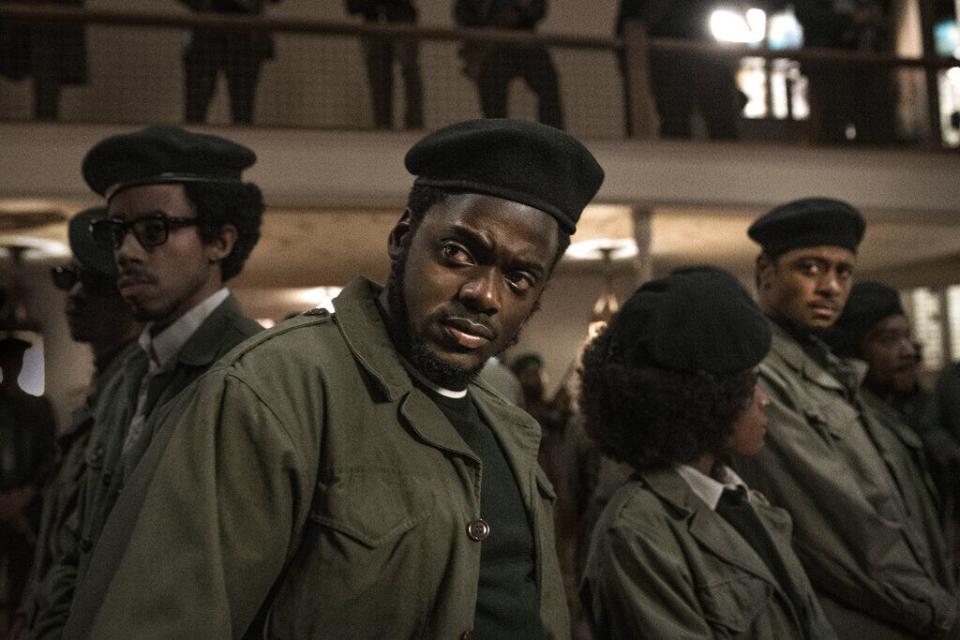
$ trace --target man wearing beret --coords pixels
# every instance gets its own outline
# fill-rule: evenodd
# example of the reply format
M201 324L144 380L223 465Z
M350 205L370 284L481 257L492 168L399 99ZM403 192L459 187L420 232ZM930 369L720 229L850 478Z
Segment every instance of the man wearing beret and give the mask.
M428 135L406 154L406 168L416 176L406 210L387 239L392 270L386 288L359 277L334 302L333 316L319 309L276 326L235 350L176 402L137 469L103 534L124 551L97 566L111 574L102 592L84 601L72 637L118 638L233 637L296 638L568 638L569 624L553 538L551 485L536 462L540 433L536 422L476 376L487 360L514 342L536 305L581 213L601 184L603 172L587 149L567 134L536 122L481 119L453 125Z
M860 396L866 418L876 424L877 445L899 488L910 517L905 524L916 548L923 551L917 556L927 572L946 590L953 594L956 588L952 552L944 538L940 516L940 498L931 475L926 452L915 425L926 395L919 387L918 374L919 360L912 333L911 324L902 305L898 290L878 282L865 282L854 285L847 303L830 336L830 342L838 356L864 361L867 367Z
M890 462L884 459L876 424L865 415L858 389L863 372L836 357L820 338L838 319L850 292L857 248L866 226L861 214L846 203L822 197L789 202L760 217L749 229L749 236L763 247L755 265L760 306L773 324L773 346L760 368L761 382L770 399L767 445L758 456L736 458L737 472L775 504L788 510L795 522L794 541L796 550L839 637L882 639L929 638L948 633L956 622L955 596L939 583L928 562L930 552L912 532L909 510Z
M244 315L224 283L239 273L257 241L264 206L258 186L241 181L241 172L256 161L252 150L220 137L198 134L172 127L150 127L139 131L110 137L95 145L84 158L82 170L88 185L107 200L108 215L89 226L94 240L114 253L119 291L137 320L146 324L136 347L125 354L119 371L100 393L84 455L86 465L75 512L81 537L76 554L55 568L59 575L58 594L82 585L104 522L153 435L153 419L173 398L233 347L262 328ZM51 626L53 636L62 629L67 610Z
M80 212L69 220L68 235L73 259L69 265L52 267L53 285L66 292L66 314L71 336L75 341L90 344L94 358L94 373L83 405L73 413L70 424L57 435L57 456L54 470L43 490L43 507L37 539L37 546L27 592L21 605L17 625L24 636L45 637L47 616L56 618L58 608L69 607L69 591L65 603L51 587L58 583L53 568L65 558L76 553L80 538L76 520L70 517L76 504L82 473L85 467L84 452L93 422L93 413L100 392L120 368L121 353L135 341L142 328L120 295L116 285L117 270L111 250L95 244L90 231L91 223L106 217L106 207L98 207Z

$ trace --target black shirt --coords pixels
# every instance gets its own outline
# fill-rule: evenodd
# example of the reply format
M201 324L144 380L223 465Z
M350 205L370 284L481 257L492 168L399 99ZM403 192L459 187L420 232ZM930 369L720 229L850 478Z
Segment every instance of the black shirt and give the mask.
M423 387L424 392L434 401L481 462L481 516L490 526L489 536L481 542L481 558L474 633L478 639L518 638L533 639L544 637L539 612L539 597L536 579L535 546L532 528L517 482L500 445L492 431L482 418L469 394L462 398L448 398Z

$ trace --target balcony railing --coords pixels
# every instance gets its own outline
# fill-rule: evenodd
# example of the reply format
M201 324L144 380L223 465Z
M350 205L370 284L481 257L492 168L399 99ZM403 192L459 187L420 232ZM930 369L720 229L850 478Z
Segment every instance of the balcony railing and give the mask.
M941 102L941 87L950 87L947 74L960 77L958 61L944 58L901 58L890 55L811 49L781 51L646 37L641 24L629 25L623 38L561 36L487 29L464 30L214 14L144 14L0 2L0 121L57 120L67 122L132 124L188 122L325 129L433 128L467 118L502 114L505 84L508 115L542 119L586 138L716 137L801 144L880 144L938 149L960 145L960 121Z

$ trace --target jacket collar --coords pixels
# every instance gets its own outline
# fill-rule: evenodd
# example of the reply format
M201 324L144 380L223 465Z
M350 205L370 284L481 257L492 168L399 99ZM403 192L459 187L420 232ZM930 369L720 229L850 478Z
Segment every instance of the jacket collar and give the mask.
M231 294L220 304L211 313L184 344L177 354L176 358L178 362L190 366L209 366L222 355L222 344L224 335L230 330L231 326L237 322L238 318L245 318L235 297Z
M855 393L865 374L865 367L854 361L842 361L830 352L829 348L817 338L811 336L812 348L822 350L827 368L806 352L798 340L774 321L770 320L773 336L770 354L777 356L792 369L810 381L822 387L839 391L843 393ZM845 373L849 374L849 380L841 380Z
M662 500L668 503L686 519L690 533L701 545L720 558L760 578L776 587L777 583L761 558L739 534L718 514L709 508L691 489L675 469L662 469L642 472L638 475L649 489Z

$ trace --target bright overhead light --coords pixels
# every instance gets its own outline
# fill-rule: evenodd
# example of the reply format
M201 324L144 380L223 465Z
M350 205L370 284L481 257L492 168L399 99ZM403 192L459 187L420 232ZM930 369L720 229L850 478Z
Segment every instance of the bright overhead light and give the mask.
M290 297L298 303L310 305L314 308L321 307L333 312L333 307L332 300L340 294L342 287L331 287L318 287L293 290Z
M58 258L69 257L71 253L68 246L61 242L28 236L12 235L5 235L0 238L0 245L15 246L23 247L26 249L23 255L24 259L41 259L49 257ZM9 255L9 250L0 248L3 252L2 255Z
M766 13L760 9L752 8L743 13L728 9L717 9L710 15L710 30L716 40L720 42L748 44L758 44L764 40L766 29Z
M635 241L631 239L602 238L572 243L565 255L574 260L601 260L607 251L611 260L620 260L635 257L639 252Z

